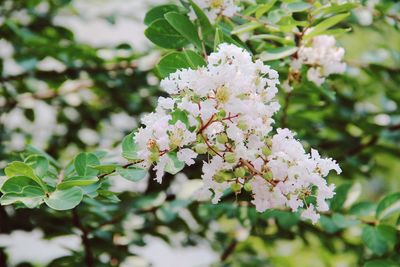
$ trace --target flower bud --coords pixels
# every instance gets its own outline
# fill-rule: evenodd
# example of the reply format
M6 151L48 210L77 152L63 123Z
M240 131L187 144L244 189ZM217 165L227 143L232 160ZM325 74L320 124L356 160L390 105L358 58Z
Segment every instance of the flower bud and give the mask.
M234 172L235 176L235 177L242 178L246 175L246 169L243 167L238 167L240 168L236 168Z
M231 177L226 173L221 171L216 174L215 173L214 179L217 183L221 183L226 181L230 179Z
M230 163L234 163L236 162L236 158L235 154L231 152L228 152L224 154L224 158L226 162Z
M226 134L224 133L220 133L222 134L217 135L217 142L222 143L220 144L224 144L228 142L228 138Z
M208 149L207 145L203 143L198 143L200 144L196 144L194 148L195 152L199 154L206 154Z
M245 183L244 188L245 191L250 192L252 191L252 184L250 182L246 182L248 183Z
M236 183L232 183L231 186L231 190L234 192L240 192L240 191L242 187L240 184Z
M271 150L269 148L265 146L265 147L262 148L262 154L267 157L270 155L271 155Z
M270 172L266 172L263 174L263 178L266 180L271 180L272 178L272 173Z
M153 152L151 153L149 158L151 162L152 161L153 162L158 161L159 157L159 152L157 151L158 152Z
M248 127L246 123L242 121L239 121L237 125L238 128L244 131L247 130L247 126Z

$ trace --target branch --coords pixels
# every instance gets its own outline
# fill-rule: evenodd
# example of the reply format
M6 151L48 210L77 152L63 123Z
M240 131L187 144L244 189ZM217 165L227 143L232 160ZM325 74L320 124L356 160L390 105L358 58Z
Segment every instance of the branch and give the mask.
M82 224L81 222L76 208L75 208L71 210L72 214L72 219L74 226L78 228L81 232L81 237L82 243L84 247L85 257L86 266L89 267L95 267L93 253L89 238L88 237L89 232L86 229Z
M225 250L221 256L220 259L221 262L224 262L234 251L238 243L235 239L234 239Z

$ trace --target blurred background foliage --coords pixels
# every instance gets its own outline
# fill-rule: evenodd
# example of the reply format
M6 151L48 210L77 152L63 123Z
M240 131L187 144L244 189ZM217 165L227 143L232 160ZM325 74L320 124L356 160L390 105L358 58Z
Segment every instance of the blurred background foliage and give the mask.
M345 61L349 66L345 75L331 76L322 89L307 81L297 84L289 94L282 89L279 96L283 108L277 119L277 126L294 129L307 148L315 147L325 154L338 160L343 170L343 175L328 178L338 186L337 195L331 204L332 214L325 214L316 226L300 220L298 215L282 211L270 211L259 214L247 203L228 194L219 205L192 201L191 195L200 183L200 165L196 165L175 176L168 175L161 186L148 177L136 184L115 175L106 181L106 186L118 193L119 203L113 198L88 198L72 212L59 212L46 208L29 210L0 206L0 266L82 266L92 261L97 266L235 266L400 266L399 212L382 221L375 221L376 205L384 196L400 191L400 109L400 75L400 5L397 1L381 0L361 1L342 25L351 31L336 37L346 51ZM161 92L158 87L159 79L153 68L165 50L150 44L144 36L144 15L149 8L166 0L139 1L71 0L2 0L0 6L0 168L20 157L20 152L30 145L46 152L65 165L80 151L108 151L108 159L124 163L120 155L120 143L123 137L136 127L142 114L152 111ZM268 62L282 74L282 80L287 74L287 61ZM261 5L270 1L257 1ZM243 1L250 5L255 1Z

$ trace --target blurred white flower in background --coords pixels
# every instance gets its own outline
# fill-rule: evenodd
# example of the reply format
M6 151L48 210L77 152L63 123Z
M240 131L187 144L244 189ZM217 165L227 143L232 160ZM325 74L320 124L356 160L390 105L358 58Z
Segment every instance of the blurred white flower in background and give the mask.
M0 246L5 247L5 251L9 256L10 265L14 266L23 262L30 262L34 264L46 265L53 260L60 257L71 255L72 251L70 250L79 250L81 243L80 237L76 235L70 235L48 239L43 239L44 233L40 230L36 229L31 232L17 230L8 235L6 234L0 234Z
M123 0L106 1L92 0L89 1L79 0L72 1L73 11L66 9L54 18L54 24L62 26L71 29L75 35L76 39L80 42L88 44L97 47L112 47L122 43L130 44L135 50L144 51L149 47L150 43L144 35L145 26L143 22L144 16L150 6L167 2L164 0L151 0L143 1L131 0L127 1ZM113 23L109 23L111 19Z

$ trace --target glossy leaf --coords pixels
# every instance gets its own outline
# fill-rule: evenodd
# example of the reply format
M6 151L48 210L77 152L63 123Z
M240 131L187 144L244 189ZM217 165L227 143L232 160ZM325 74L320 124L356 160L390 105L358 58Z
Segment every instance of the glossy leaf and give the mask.
M51 193L49 197L44 200L47 205L51 208L55 210L67 210L72 209L75 207L82 201L83 197L83 191L78 187L73 187L68 189L62 190L57 189L57 190Z

